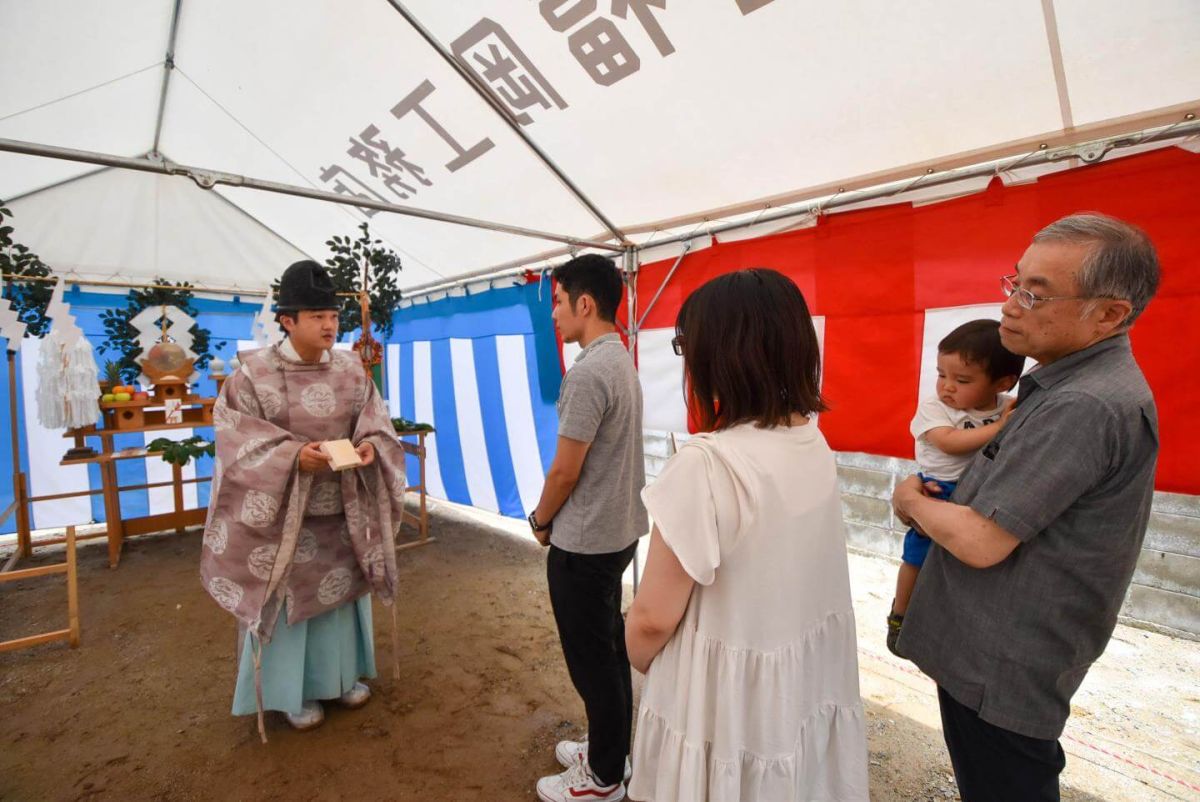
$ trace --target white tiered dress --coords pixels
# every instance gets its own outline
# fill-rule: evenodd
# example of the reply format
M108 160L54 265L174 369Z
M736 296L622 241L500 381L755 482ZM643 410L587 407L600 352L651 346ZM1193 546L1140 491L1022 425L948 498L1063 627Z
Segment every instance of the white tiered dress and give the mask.
M637 720L629 796L640 802L787 802L794 800L868 800L866 726L858 682L855 625L834 456L814 422L802 426L763 429L747 424L689 440L642 496L666 543L696 584L677 631L649 668Z

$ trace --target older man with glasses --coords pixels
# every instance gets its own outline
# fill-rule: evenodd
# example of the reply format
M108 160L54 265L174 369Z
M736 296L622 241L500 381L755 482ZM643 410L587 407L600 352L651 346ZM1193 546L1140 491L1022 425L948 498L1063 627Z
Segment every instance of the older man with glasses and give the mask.
M1017 406L1005 429L973 459L949 503L928 498L917 476L897 486L892 500L897 516L930 536L935 544L920 575L897 647L937 683L944 735L963 802L982 800L1059 800L1059 775L1066 761L1058 740L1069 714L1071 697L1109 641L1138 557L1150 513L1158 442L1154 398L1131 352L1128 331L1157 291L1160 269L1154 248L1141 229L1098 214L1075 214L1038 231L1011 275L1001 279L1005 295L1000 332L1004 346L1039 363L1020 380Z

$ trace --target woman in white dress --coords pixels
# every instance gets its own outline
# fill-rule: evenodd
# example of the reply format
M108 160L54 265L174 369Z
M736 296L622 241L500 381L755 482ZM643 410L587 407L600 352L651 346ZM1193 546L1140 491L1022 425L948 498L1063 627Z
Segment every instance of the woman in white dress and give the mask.
M865 722L858 681L855 626L834 456L812 417L821 410L819 344L807 306L796 284L778 272L757 268L720 276L695 291L680 308L673 345L684 358L686 396L700 434L687 441L642 495L654 524L645 573L625 626L631 665L647 675L636 725L629 796L641 802L867 800L868 790Z

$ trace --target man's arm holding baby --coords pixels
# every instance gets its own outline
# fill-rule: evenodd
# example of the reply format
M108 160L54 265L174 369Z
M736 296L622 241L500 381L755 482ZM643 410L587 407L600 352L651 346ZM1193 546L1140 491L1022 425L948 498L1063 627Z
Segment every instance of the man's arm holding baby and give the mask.
M976 568L986 568L998 564L1008 557L1020 542L1018 538L993 521L969 507L932 498L926 494L919 478L911 475L897 486L893 495L893 507L898 518L928 536L966 565Z
M1011 400L1005 407L998 421L974 428L964 429L956 429L950 426L941 426L927 430L921 436L942 452L955 456L969 454L982 448L1003 429L1013 410L1013 403Z

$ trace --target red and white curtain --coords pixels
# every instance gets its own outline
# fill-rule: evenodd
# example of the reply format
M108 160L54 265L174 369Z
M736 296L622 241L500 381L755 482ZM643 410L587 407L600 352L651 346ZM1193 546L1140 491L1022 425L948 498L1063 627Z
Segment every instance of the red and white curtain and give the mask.
M999 278L1010 273L1037 229L1068 213L1087 210L1110 214L1145 228L1158 249L1163 277L1159 293L1132 332L1133 351L1154 392L1159 413L1161 444L1156 487L1166 491L1200 494L1200 417L1194 413L1200 398L1200 196L1200 155L1178 148L1167 149L1059 173L1025 185L1005 186L997 179L982 193L925 206L895 205L824 216L815 227L763 238L722 243L688 254L651 311L639 336L638 359L645 395L647 427L683 431L686 417L681 390L681 362L669 348L676 312L689 293L714 276L746 267L770 267L791 276L801 288L817 321L823 344L823 390L832 408L818 423L835 449L911 458L914 450L907 427L919 398L932 384L937 341L961 322L979 317L998 317L1002 300ZM640 299L652 298L675 260L668 259L641 267L638 290Z

